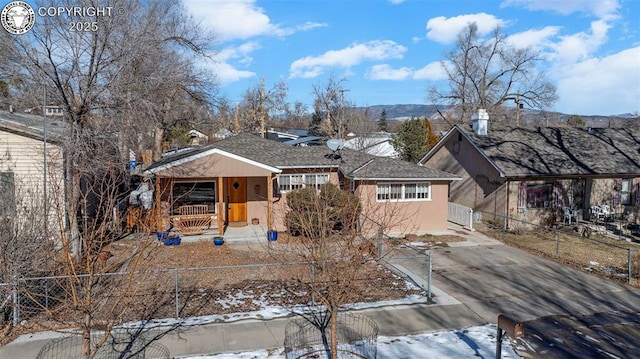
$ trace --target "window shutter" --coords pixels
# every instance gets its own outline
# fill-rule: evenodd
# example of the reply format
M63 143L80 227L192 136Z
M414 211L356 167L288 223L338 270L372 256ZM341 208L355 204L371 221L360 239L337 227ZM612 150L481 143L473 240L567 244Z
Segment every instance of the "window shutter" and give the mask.
M640 205L640 178L637 178L633 181L635 181L635 186L634 184L635 190L635 203L636 205Z

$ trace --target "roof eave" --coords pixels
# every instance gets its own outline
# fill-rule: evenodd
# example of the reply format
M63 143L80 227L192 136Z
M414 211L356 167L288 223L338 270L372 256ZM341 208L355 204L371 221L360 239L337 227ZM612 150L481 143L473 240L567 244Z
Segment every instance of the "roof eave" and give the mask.
M280 169L297 169L316 168L320 168L324 169L328 168L330 169L337 168L340 166L337 164L333 165L276 165L275 167L279 168Z
M400 178L380 177L353 177L345 176L348 178L354 180L364 180L387 181L452 181L463 180L459 177L404 177Z
M156 174L159 172L184 164L191 162L198 159L206 157L211 155L218 154L256 166L270 171L274 173L280 173L283 171L281 169L255 161L217 148L213 148L208 150L170 162L166 164L144 171L145 174Z

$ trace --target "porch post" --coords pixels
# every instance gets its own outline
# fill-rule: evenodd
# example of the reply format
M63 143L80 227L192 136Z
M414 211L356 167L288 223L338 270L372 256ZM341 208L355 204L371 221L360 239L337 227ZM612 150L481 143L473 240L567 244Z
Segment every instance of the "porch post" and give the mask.
M267 181L267 226L269 231L273 230L272 227L272 205L273 189L273 185L272 180L273 182L272 174L270 174L270 175L266 177Z
M161 186L160 182L163 180L159 177L156 177L155 186L156 210L155 221L156 232L160 232L164 231L163 224L162 208L161 201L162 199Z
M224 226L223 213L225 213L223 209L224 209L223 196L223 178L219 176L217 179L217 185L218 207L217 220L219 235L223 235L224 233Z

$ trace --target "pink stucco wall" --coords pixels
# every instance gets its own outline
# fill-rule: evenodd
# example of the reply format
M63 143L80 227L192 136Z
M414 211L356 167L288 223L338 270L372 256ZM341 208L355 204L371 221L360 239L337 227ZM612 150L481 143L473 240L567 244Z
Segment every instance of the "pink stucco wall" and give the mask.
M362 202L363 208L363 231L369 234L376 233L378 225L373 224L374 221L385 226L385 233L394 236L410 233L421 234L437 231L447 230L447 223L448 181L431 181L431 199L416 201L397 201L393 200L381 202L376 201L376 193L377 185L373 182L364 182L359 184L357 190Z

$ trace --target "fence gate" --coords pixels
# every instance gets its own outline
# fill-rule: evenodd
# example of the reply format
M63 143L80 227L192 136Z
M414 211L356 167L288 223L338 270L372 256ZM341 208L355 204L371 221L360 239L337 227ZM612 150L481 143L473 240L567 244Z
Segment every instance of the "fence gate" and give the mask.
M449 202L448 205L448 212L447 219L448 221L468 228L473 230L473 209L455 203Z

